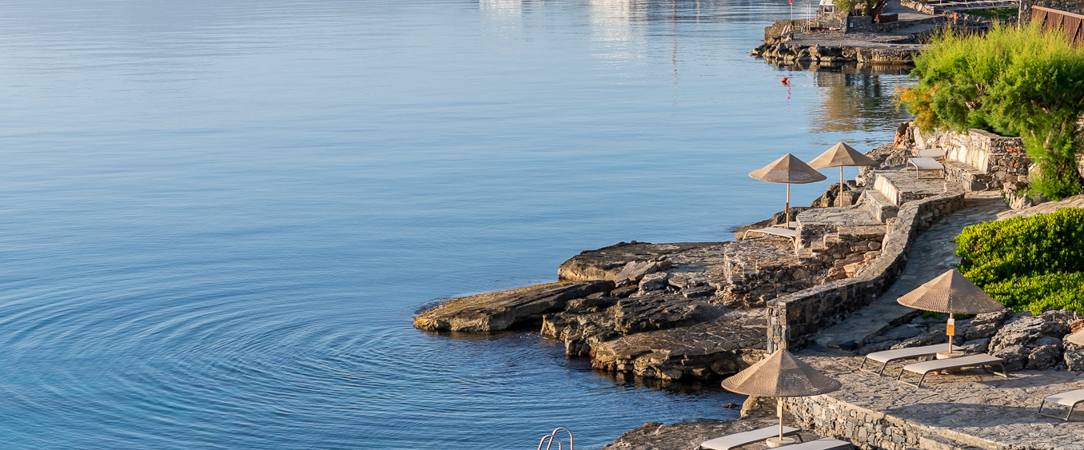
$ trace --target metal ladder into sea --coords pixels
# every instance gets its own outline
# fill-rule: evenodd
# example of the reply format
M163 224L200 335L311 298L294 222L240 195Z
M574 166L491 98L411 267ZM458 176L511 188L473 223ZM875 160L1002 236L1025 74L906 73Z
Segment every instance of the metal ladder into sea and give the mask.
M558 432L562 430L568 434L569 444L569 450L574 450L574 440L572 432L568 429L564 427L559 427L554 429L551 433L542 437L538 445L537 450L542 450L544 444L546 445L545 449L550 450L553 443L556 441L558 445L558 450L563 450L562 441L558 436Z

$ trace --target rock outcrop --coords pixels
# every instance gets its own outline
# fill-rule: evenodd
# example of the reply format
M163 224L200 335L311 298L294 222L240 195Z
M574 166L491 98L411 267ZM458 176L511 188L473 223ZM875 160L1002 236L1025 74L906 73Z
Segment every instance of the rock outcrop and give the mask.
M715 438L774 425L778 423L775 417L775 400L769 400L765 409L767 414L762 418L732 420L728 421L710 420L700 420L666 424L650 422L623 434L617 439L604 447L603 450L687 450L696 449L702 442ZM801 431L800 436L803 442L815 440L821 437L812 432ZM765 448L763 444L757 443L742 448L758 449ZM785 415L787 423L795 423L788 411Z
M767 38L759 47L750 51L750 56L763 58L771 62L794 63L815 63L826 65L854 62L870 64L909 64L919 52L911 37L902 37L890 43L883 39L874 46L861 46L856 42L852 45L822 45L822 43L805 40L793 40L788 37Z
M732 421L708 420L699 420L694 422L683 422L672 424L663 424L655 422L650 422L623 434L617 439L604 447L603 450L691 450L704 441L726 435L755 429L765 425L756 422L736 420Z
M999 328L990 341L988 350L990 354L1004 359L1006 369L1010 371L1025 369L1038 370L1061 369L1065 368L1063 339L1069 332L1069 323L1080 318L1077 313L1065 311L1049 311L1036 317L1027 312L1016 315Z
M689 379L710 379L738 372L763 357L765 345L765 331L763 322L735 316L723 316L712 321L673 329L631 334L615 339L597 343L592 350L592 366L603 370L630 373L640 376L666 380Z
M544 336L561 340L565 343L567 355L584 356L590 355L593 346L600 342L626 335L648 331L661 330L700 323L720 317L727 308L712 304L705 299L689 299L673 293L651 293L644 295L621 298L609 296L597 296L571 302L566 310L544 316L541 331Z
M628 243L623 242L595 250L584 251L561 264L558 269L558 279L563 281L602 280L616 281L619 275L626 279L632 278L638 281L637 275L641 276L660 270L658 266L670 256L679 253L721 245L722 243L689 243L655 244L633 241Z
M483 332L500 331L540 323L544 313L564 310L569 300L586 297L597 292L608 291L615 286L612 281L583 281L579 282L560 282L453 299L420 314L416 317L413 324L417 328L430 331L452 331Z

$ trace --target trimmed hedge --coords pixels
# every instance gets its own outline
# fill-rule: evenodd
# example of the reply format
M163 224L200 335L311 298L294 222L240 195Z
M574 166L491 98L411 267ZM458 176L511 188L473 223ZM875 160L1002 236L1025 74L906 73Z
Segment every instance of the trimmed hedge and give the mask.
M1066 208L1052 213L973 225L966 228L954 240L958 245L956 253L961 259L958 270L992 297L1016 311L1030 310L1034 314L1053 309L1068 309L1084 312L1084 209Z
M986 293L1000 302L1016 311L1030 310L1034 315L1040 315L1043 311L1064 309L1084 312L1084 271L1074 273L1056 273L1027 277L1016 278L987 285L984 289Z
M1052 213L973 225L966 228L954 239L958 246L956 253L961 259L958 268L965 277L981 287L994 283L1020 277L1027 277L1050 273L1084 272L1084 209L1066 208Z

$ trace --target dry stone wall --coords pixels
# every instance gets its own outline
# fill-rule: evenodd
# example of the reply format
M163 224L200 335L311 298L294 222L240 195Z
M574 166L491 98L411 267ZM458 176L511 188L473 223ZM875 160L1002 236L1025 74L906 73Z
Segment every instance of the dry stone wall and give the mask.
M918 130L914 133L916 144L919 148L931 148L940 147L946 151L946 159L949 163L946 168L949 176L966 181L985 184L985 186L973 186L975 190L987 190L1000 189L1011 192L1027 187L1028 172L1031 161L1024 150L1022 139L1018 137L1007 137L976 129L971 129L965 132L946 131L940 130L930 132ZM977 172L978 177L966 178L969 172Z
M895 450L928 449L956 450L981 447L985 443L951 429L928 427L881 412L868 409L824 395L809 397L795 397L787 401L788 409L802 429L816 431L819 436L840 436L862 449Z

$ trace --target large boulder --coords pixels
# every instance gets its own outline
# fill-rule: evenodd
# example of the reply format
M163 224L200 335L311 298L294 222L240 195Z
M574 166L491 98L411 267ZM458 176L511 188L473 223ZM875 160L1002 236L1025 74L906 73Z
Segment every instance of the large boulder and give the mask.
M1028 364L1028 358L1036 342L1043 336L1042 331L1044 321L1039 317L1033 317L1029 315L1019 315L1005 323L991 339L989 346L989 354L1005 359L1005 368L1010 371L1016 371L1024 369Z
M1065 351L1064 352L1064 362L1068 370L1075 371L1084 371L1084 346L1079 345L1067 342L1064 342Z
M1005 359L1006 369L1012 371L1024 369L1045 370L1059 368L1064 360L1062 339L1068 333L1067 318L1072 314L1062 311L1046 312L1037 318L1027 313L1018 314L1001 326L991 339L989 345L989 354Z
M965 340L969 341L978 339L991 338L995 335L1005 320L1013 316L1012 311L1008 309L1005 309L997 312L980 314L969 320L967 324L960 327Z

